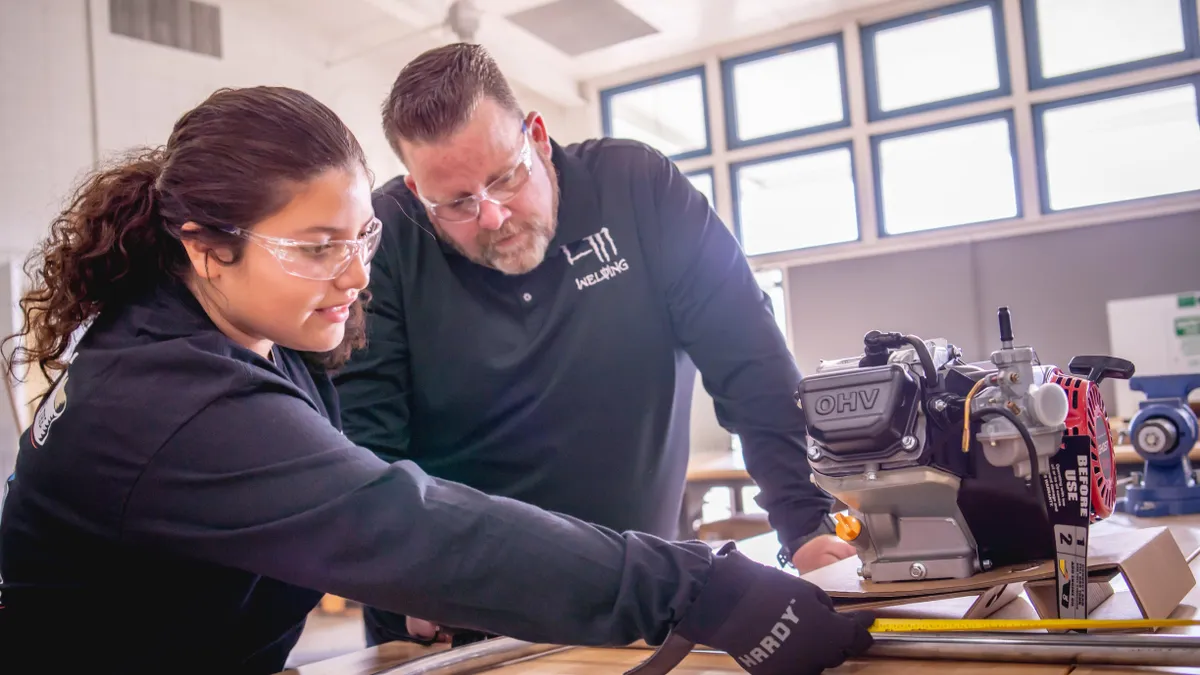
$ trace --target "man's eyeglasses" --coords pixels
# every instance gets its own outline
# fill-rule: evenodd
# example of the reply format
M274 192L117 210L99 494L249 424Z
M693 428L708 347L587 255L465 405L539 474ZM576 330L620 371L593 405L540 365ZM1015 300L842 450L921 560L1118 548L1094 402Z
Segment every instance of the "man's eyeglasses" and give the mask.
M262 235L236 227L218 228L223 232L243 238L260 246L269 252L277 259L284 271L294 276L312 280L330 280L338 277L349 267L355 256L360 258L364 266L369 264L378 249L382 232L382 222L373 217L357 240L335 240L319 243Z
M492 182L478 193L441 203L435 203L418 194L418 197L436 218L445 222L463 222L473 220L479 216L481 202L486 200L501 205L513 200L529 180L532 170L533 158L528 125L523 122L521 131L523 143L517 164L510 170Z

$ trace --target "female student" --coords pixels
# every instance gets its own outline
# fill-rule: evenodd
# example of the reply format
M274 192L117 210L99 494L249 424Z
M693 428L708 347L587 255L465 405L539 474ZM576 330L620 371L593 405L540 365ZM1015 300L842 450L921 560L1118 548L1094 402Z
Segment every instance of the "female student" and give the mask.
M281 670L320 594L328 593L449 625L558 644L699 643L729 652L752 673L815 673L869 648L871 614L837 615L822 590L785 572L752 562L730 547L716 553L701 542L671 543L634 532L619 533L427 476L411 462L386 463L341 435L336 397L327 374L364 342L362 316L368 265L384 235L371 207L370 181L362 149L334 113L301 91L259 87L219 91L178 121L166 145L91 176L57 220L31 262L32 289L23 297L23 341L10 366L32 364L55 376L26 433L0 515L0 654L6 672L47 672L85 665L113 672L271 673Z

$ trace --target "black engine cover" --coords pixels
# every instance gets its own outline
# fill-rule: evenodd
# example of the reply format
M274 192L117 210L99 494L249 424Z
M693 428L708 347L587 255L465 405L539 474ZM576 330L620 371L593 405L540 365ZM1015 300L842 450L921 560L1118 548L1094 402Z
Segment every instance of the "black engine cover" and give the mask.
M856 462L882 460L902 450L901 438L912 433L918 411L920 387L910 373L900 365L891 364L838 372L822 373L806 377L799 386L797 397L806 417L810 437L822 446L824 451L837 458Z

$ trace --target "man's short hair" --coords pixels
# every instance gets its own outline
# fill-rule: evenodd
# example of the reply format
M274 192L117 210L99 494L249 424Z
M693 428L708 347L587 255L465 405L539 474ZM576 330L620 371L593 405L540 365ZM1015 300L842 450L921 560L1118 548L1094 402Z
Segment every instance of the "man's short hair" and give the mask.
M483 97L489 97L521 118L523 113L508 82L487 50L478 44L456 43L426 51L407 64L400 72L383 106L383 131L394 152L401 156L400 142L434 142L447 137L465 125Z

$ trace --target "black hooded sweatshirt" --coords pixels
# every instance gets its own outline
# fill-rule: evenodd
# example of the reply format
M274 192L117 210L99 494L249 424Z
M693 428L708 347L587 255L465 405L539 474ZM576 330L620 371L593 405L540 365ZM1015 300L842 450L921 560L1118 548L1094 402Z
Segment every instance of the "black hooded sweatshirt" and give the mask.
M134 302L101 315L82 337L66 374L58 379L21 440L16 472L7 482L0 522L0 642L6 673L23 661L30 672L51 672L79 664L107 672L173 672L270 673L281 670L320 594L330 593L385 609L533 641L590 644L662 641L707 581L715 556L705 543L669 543L652 536L614 531L429 476L410 461L388 462L349 441L339 430L337 398L326 374L308 367L301 354L277 346L269 360L232 342L216 328L186 287L168 283Z

